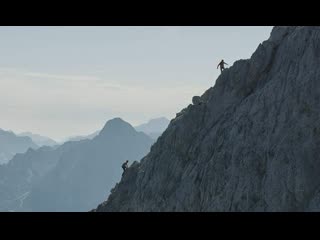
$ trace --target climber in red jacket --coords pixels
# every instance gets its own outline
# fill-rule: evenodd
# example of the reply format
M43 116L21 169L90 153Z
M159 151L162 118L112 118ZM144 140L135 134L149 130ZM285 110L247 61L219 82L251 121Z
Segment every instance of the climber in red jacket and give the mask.
M229 65L223 61L225 60L220 60L222 61L218 64L217 68L217 70L220 65L220 68L221 72L225 69L224 65Z

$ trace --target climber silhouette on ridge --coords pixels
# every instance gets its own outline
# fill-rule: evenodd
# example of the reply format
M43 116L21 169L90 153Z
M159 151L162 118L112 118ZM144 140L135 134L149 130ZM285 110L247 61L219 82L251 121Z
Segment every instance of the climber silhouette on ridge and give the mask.
M122 175L122 177L125 171L126 171L128 167L128 162L130 161L126 160L122 165L123 172Z
M225 63L223 59L222 59L220 63L218 64L217 68L217 70L220 65L221 74L222 72L225 68L224 64L225 65L229 65L226 63Z

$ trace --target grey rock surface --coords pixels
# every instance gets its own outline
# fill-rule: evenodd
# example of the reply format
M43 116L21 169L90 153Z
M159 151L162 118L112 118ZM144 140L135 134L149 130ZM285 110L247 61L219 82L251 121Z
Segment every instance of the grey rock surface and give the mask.
M269 39L260 44L249 60L238 60L219 76L214 87L207 90L201 97L202 105L189 105L171 121L167 129L152 147L150 153L140 161L131 165L120 182L112 190L109 198L93 211L320 211L320 205L320 76L320 27L291 27L274 27Z
M201 104L201 97L198 96L194 96L192 99L192 103L195 105L197 105Z

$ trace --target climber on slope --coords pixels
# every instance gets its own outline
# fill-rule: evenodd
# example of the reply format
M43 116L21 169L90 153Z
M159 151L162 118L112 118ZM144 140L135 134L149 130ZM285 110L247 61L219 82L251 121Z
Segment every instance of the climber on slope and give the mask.
M128 162L130 161L126 160L122 165L123 172L122 175L122 177L125 171L126 171L128 167Z
M220 63L218 64L217 68L217 70L220 65L221 74L224 69L225 69L224 65L228 65L229 64L225 63L223 59L222 59Z

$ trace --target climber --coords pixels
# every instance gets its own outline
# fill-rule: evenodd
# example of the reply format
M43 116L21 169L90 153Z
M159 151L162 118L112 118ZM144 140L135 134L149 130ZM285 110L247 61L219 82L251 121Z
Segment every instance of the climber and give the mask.
M128 162L130 161L126 160L122 165L123 172L122 175L123 175L125 171L126 171L128 167Z
M223 61L225 60L220 60L222 61L218 64L217 68L217 70L220 65L220 68L221 72L225 69L224 65L229 65Z

